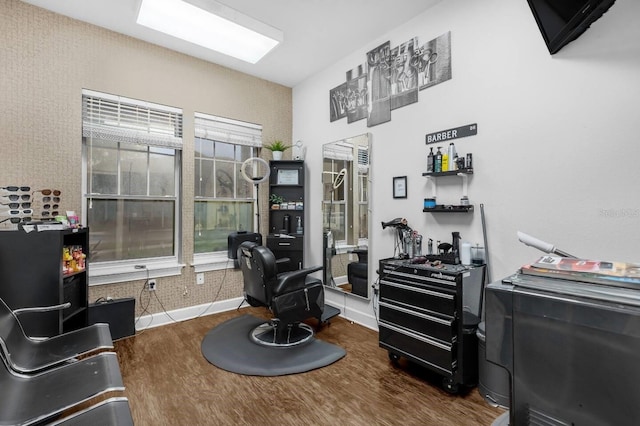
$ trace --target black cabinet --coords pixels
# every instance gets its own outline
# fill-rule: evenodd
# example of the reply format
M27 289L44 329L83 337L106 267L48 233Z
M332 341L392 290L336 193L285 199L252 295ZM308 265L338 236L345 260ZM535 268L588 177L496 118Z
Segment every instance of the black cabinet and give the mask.
M27 336L51 336L86 326L88 321L87 315L88 297L88 229L53 230L39 231L35 228L29 233L22 230L0 232L0 296L11 309L29 307L50 306L70 302L71 306L63 310L40 313L26 313L19 315ZM68 253L66 269L64 266L64 251Z
M478 378L477 340L476 332L479 321L482 294L484 283L484 266L468 267L457 265L442 265L435 267L419 264L412 264L404 260L384 259L380 261L379 346L388 350L390 358L395 361L402 357L432 370L443 376L443 387L450 392L457 393L459 386L476 386Z
M267 237L267 247L274 252L277 259L290 258L291 262L279 264L279 271L295 270L303 268L304 247L305 207L305 166L303 161L293 160L271 161L270 166L269 233Z

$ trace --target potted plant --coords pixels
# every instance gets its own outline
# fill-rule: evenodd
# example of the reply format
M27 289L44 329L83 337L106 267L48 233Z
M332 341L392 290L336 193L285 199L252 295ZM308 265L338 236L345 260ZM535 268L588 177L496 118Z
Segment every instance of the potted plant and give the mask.
M283 152L292 147L289 145L285 145L283 141L279 140L274 140L273 142L264 146L264 148L271 150L273 155L273 159L277 161L281 160L282 158Z
M284 197L281 196L276 194L271 194L269 200L271 204L271 209L275 210L276 209L280 209L280 205L285 201Z

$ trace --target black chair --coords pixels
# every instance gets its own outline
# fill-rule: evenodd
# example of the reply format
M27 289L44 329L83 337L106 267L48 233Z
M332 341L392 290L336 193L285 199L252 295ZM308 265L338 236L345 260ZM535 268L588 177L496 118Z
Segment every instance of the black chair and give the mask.
M103 352L73 363L63 364L59 367L31 375L25 375L16 373L10 369L4 355L0 355L0 421L0 425L24 425L41 424L46 421L52 421L65 412L108 392L117 391L125 391L116 354L112 352Z
M30 374L49 368L99 350L114 348L108 324L96 324L80 329L48 338L43 338L34 339L26 335L18 317L21 312L44 312L68 307L68 304L37 308L24 308L12 311L1 298L0 301L0 351L4 353L8 367L19 373Z
M368 249L356 249L351 252L357 254L358 258L358 262L352 262L347 265L347 273L348 281L352 287L352 293L360 296L367 297L368 295Z
M294 346L305 342L312 338L314 333L313 328L301 322L310 318L316 318L321 325L324 306L324 289L320 279L308 276L312 273L321 270L321 266L306 268L294 271L278 273L276 260L272 251L265 247L251 242L243 242L238 249L238 259L243 275L245 299L252 306L267 306L273 315L272 319L266 323L262 324L252 331L251 336L255 342L269 346Z

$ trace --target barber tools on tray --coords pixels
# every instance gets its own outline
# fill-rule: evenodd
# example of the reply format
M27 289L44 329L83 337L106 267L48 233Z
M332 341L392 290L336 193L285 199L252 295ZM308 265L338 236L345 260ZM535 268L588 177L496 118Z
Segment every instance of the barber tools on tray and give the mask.
M416 264L423 264L429 262L436 262L439 264L465 265L465 266L485 264L485 253L484 248L477 244L473 246L468 242L461 242L461 237L460 232L454 231L452 234L451 242L444 242L430 238L425 239L418 231L411 228L406 218L396 218L386 222L382 222L382 229L390 228L394 228L394 259L405 259ZM423 253L423 241L426 241L427 247L426 253Z

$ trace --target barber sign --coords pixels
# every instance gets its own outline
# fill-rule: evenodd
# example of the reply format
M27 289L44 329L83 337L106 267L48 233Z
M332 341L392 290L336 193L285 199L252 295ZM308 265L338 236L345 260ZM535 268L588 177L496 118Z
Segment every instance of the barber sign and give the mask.
M451 129L444 130L432 133L426 135L426 144L439 143L455 139L476 135L477 133L477 124L476 123L467 125Z

